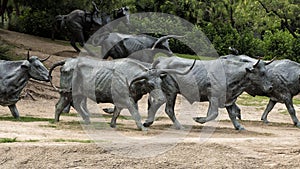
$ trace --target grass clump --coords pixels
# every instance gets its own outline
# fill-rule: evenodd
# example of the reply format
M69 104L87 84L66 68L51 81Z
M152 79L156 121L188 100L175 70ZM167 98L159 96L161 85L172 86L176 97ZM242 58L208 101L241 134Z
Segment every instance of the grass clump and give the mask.
M247 106L265 106L268 102L269 98L268 98L264 96L257 96L253 97L248 94L244 93L245 94L240 95L237 100L237 104Z
M9 143L18 142L16 137L14 138L0 138L0 143Z
M47 118L43 118L28 116L21 117L18 119L13 118L15 117L9 116L2 116L1 118L0 116L0 121L14 121L29 122L36 122L47 121L51 122L49 121L53 121L53 119Z
M95 141L91 140L85 140L71 139L63 139L59 138L61 139L55 139L52 141L57 142L71 142L86 143L92 143Z

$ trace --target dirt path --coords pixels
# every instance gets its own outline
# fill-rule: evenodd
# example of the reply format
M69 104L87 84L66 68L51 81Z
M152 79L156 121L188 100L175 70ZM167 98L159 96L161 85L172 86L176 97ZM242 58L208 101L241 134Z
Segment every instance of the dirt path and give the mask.
M217 122L204 125L197 124L190 118L199 115L204 116L207 108L207 103L198 103L191 106L187 104L185 100L179 97L176 106L179 121L186 127L180 131L173 129L171 121L165 115L162 108L157 119L148 132L137 131L134 123L127 111L122 112L117 124L118 129L109 129L110 115L106 115L101 109L111 104L91 105L92 115L92 125L84 125L80 123L81 119L72 108L70 115L62 115L60 123L54 124L53 121L55 106L59 96L48 84L31 81L24 90L22 100L17 103L18 108L22 117L20 121L12 119L8 107L0 107L0 139L13 139L12 143L0 143L0 168L7 168L277 168L300 168L300 130L292 125L288 114L279 112L285 109L283 104L276 105L269 117L271 124L266 125L259 121L263 109L252 106L241 106L244 120L240 122L248 130L244 131L235 131L225 110L220 110L220 115ZM67 42L55 41L0 29L0 39L14 45L16 54L25 57L28 48L32 48L31 55L42 57L53 55L45 65L49 68L54 62L77 55ZM143 118L146 118L147 102L145 97L139 104ZM56 69L53 75L55 84L59 82L59 73ZM37 101L33 101L26 93L30 93ZM299 111L299 106L295 108Z

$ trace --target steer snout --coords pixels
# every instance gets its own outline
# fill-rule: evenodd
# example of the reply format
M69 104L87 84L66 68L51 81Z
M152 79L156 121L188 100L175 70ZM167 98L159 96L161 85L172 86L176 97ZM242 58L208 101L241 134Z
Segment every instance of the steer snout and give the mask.
M162 90L160 89L155 89L150 92L150 96L149 96L152 102L153 103L157 104L162 103L164 103L166 100L165 96Z

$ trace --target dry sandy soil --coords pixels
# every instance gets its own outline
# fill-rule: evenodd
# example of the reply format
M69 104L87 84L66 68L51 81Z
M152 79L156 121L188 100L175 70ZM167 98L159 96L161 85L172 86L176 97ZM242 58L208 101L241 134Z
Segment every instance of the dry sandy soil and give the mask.
M148 132L138 131L133 121L127 111L123 111L118 121L116 130L109 128L110 115L105 114L102 110L103 107L111 107L111 105L103 104L97 105L89 104L92 114L91 125L80 124L81 119L72 108L70 115L63 115L59 123L53 123L55 107L59 94L54 91L48 83L30 81L22 94L22 99L16 104L22 117L20 121L12 120L8 107L0 107L0 138L14 141L10 143L0 143L0 168L300 168L300 130L292 125L290 117L287 113L281 113L285 108L283 104L278 104L270 114L269 119L271 123L267 125L262 123L259 119L265 107L249 106L241 106L243 119L240 123L248 130L242 131L234 130L225 110L221 109L220 114L217 121L203 125L193 122L192 117L206 115L207 103L198 103L191 106L179 96L176 106L177 117L186 129L179 131L174 129L171 122L166 116L161 109L154 124L150 128ZM71 47L60 41L52 41L48 39L12 32L0 29L0 39L13 45L16 54L25 58L28 48L32 48L31 55L42 57L53 55L45 64L48 68L55 62L70 57L75 57L76 53ZM139 104L144 121L146 115L146 101L144 97ZM53 73L54 83L58 84L59 76L59 68ZM297 112L300 106L295 105ZM29 96L33 96L34 100Z

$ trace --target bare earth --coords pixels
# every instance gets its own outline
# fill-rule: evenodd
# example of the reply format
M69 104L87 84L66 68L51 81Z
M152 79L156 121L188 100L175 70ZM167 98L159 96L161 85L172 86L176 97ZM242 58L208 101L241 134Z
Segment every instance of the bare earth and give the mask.
M103 107L112 107L108 104L91 104L92 120L92 125L85 125L80 123L81 119L73 108L70 115L61 115L61 122L56 124L52 123L54 117L55 105L58 100L59 94L54 91L49 83L30 81L22 95L22 99L16 104L22 117L20 121L12 120L8 107L0 107L0 138L16 138L17 142L7 143L0 143L0 168L277 168L300 168L300 129L293 126L288 113L279 113L285 110L285 106L281 104L276 105L269 117L270 124L266 125L259 121L265 107L241 106L243 119L240 123L248 130L244 131L235 131L225 110L220 108L220 115L217 121L203 125L194 122L191 117L200 116L205 116L207 108L207 103L199 103L190 105L179 96L176 106L177 117L186 128L180 131L174 129L171 122L163 112L162 108L155 123L150 128L148 132L137 131L135 124L126 110L121 113L122 117L118 119L117 129L109 129L110 116L101 111ZM14 45L16 54L25 58L28 48L32 48L31 55L36 55L42 58L52 54L50 60L45 63L48 68L55 62L70 57L75 57L77 53L68 45L59 41L52 41L48 39L12 32L0 29L0 39ZM146 115L147 101L144 97L139 103L141 113L144 122ZM53 74L55 85L59 80L59 68ZM296 111L299 111L299 106L295 105ZM29 93L34 99L30 98Z

